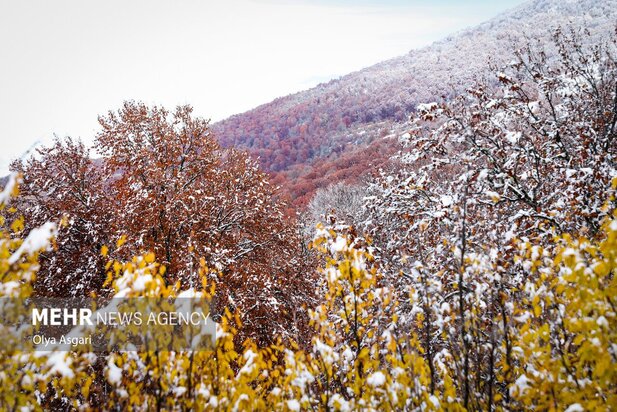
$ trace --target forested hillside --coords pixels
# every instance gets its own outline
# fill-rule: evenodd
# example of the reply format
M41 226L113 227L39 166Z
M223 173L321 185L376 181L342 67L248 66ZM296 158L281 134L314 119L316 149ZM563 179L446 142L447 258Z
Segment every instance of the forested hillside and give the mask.
M407 55L395 58L318 86L312 89L281 98L245 113L236 115L212 125L223 145L248 149L253 156L259 157L261 166L274 173L274 181L284 187L297 205L305 205L316 189L340 180L353 181L364 172L375 169L384 164L392 151L385 147L396 143L378 141L385 136L399 136L405 132L405 123L420 103L447 100L470 85L475 79L484 77L494 80L488 64L501 65L511 59L512 52L528 40L542 44L547 42L555 28L570 22L578 26L585 24L593 34L591 42L612 29L617 9L617 2L610 0L593 0L575 1L543 0L526 3L481 25L451 36L423 49L410 51ZM316 181L309 174L328 177ZM374 147L366 152L364 147Z

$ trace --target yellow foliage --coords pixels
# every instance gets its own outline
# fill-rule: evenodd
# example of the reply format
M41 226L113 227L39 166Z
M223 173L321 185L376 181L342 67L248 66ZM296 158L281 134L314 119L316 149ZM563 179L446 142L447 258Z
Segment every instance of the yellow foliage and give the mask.
M556 245L553 259L535 258L534 267L543 274L530 279L527 289L536 291L531 301L534 316L525 316L527 309L523 304L518 310L521 319L525 319L519 327L520 335L517 350L519 363L517 383L510 390L521 405L535 407L542 410L564 410L573 405L584 410L606 410L617 404L617 354L614 349L617 342L617 281L613 273L617 267L617 220L609 220L604 225L600 242L563 236Z
M218 326L216 347L193 351L150 351L103 354L81 353L11 353L9 338L3 341L4 351L0 357L0 409L43 409L57 401L79 410L375 410L463 411L459 378L452 370L457 354L444 351L435 373L437 381L431 383L431 367L415 330L401 330L399 309L402 304L413 304L414 290L410 288L407 302L400 302L392 291L382 286L381 276L368 249L354 236L320 228L320 235L312 244L324 260L323 274L325 295L322 304L309 311L314 332L311 348L302 349L294 342L280 342L261 349L249 340L240 345L235 340L240 317L226 309ZM564 236L549 247L541 248L528 242L521 242L517 263L528 263L527 285L509 292L521 298L514 305L516 336L512 336L512 362L498 358L495 378L506 390L496 393L493 400L496 410L514 409L562 410L579 405L582 410L606 410L617 404L617 375L615 347L617 343L616 284L614 273L617 267L617 222L606 221L599 241ZM158 264L151 252L125 262L109 261L107 283L127 297L174 298L180 293L179 284L168 285L164 279L165 267ZM1 297L9 293L22 297L30 296L37 267L37 253L25 255L16 264L7 263L22 241L7 228L20 232L24 223L9 214L0 231L0 251ZM208 268L201 264L199 294L208 300L215 295L214 285L208 281ZM466 323L476 322L480 311L471 307ZM66 365L69 370L53 370L54 362ZM415 319L421 327L424 315L419 313ZM505 302L505 292L496 295ZM100 251L107 257L107 246Z

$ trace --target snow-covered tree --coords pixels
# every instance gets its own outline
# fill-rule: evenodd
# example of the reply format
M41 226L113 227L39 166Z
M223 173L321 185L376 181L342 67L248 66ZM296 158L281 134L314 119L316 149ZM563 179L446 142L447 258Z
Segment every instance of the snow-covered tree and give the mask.
M371 189L373 195L367 198L369 233L375 242L376 255L391 284L404 295L411 288L418 301L402 308L408 325L424 335L424 350L433 370L446 360L457 380L459 398L467 409L492 409L498 400L508 406L511 396L506 389L513 379L513 307L521 298L520 290L530 272L514 263L515 247L512 241L518 237L542 246L564 232L595 237L602 223L615 207L610 180L616 175L617 70L615 35L597 44L588 41L586 31L556 30L552 46L531 45L516 51L514 60L496 73L496 81L480 81L452 101L419 105L413 128L402 139L406 147L398 156L396 172L385 174Z
M31 225L64 217L67 224L59 231L57 251L42 255L41 270L36 285L37 293L60 295L86 295L93 291L104 294L105 267L99 250L124 238L121 247L112 249L113 257L124 259L151 251L167 269L165 277L170 284L179 281L184 288L199 286L198 272L201 259L205 260L217 285L217 306L240 309L243 316L243 330L261 342L267 342L280 335L302 340L308 319L301 305L312 302L314 290L309 261L301 258L302 243L291 220L285 217L273 187L269 185L267 177L246 154L230 149L221 149L208 127L208 122L192 116L192 109L187 106L177 108L174 112L127 101L121 109L100 118L102 130L97 134L95 148L100 157L93 161L83 145L70 139L58 141L50 148L40 148L36 156L12 166L24 175L23 196L18 205Z
M329 219L334 217L337 222L356 227L362 224L365 212L363 206L366 193L366 188L361 185L348 185L341 183L336 183L325 188L319 189L309 203L304 214L304 222L310 238L312 237L314 230L318 223L326 224L330 224Z

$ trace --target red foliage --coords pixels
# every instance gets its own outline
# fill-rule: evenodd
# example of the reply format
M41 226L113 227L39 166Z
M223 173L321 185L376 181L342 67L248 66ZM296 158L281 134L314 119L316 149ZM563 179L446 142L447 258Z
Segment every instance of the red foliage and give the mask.
M96 162L92 161L83 145L70 140L57 141L53 147L40 149L37 157L12 166L24 174L23 199L19 206L32 226L67 216L67 223L60 232L57 250L44 255L36 286L37 292L59 296L105 293L101 288L105 277L105 263L99 252L103 245L112 245L124 235L127 241L111 254L114 259L127 259L146 251L154 252L158 261L167 267L166 278L171 283L179 281L184 288L201 286L198 271L202 258L211 270L211 280L217 284L217 310L238 308L242 316L244 334L264 344L277 336L288 336L301 341L308 321L301 305L312 302L315 287L308 262L292 221L284 216L284 208L266 176L246 154L232 149L221 149L205 121L191 116L192 109L187 106L179 107L172 113L157 107L150 108L140 103L127 102L117 113L111 112L99 119L102 129L97 135L95 148L102 157Z
M317 190L338 182L354 183L389 165L391 156L397 151L397 144L392 139L379 139L374 141L367 147L350 145L339 155L333 155L324 159L320 159L311 164L305 165L296 165L285 171L273 173L271 183L281 186L282 191L287 195L292 205L297 209L304 208L312 198Z

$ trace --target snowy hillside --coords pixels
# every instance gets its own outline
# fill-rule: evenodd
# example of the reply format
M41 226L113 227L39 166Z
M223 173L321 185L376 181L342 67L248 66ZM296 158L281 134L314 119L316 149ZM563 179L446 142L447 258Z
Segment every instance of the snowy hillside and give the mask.
M270 103L214 124L213 128L223 145L247 148L254 155L259 156L261 165L270 171L279 172L277 182L288 188L293 197L308 196L320 185L310 181L297 183L313 169L305 167L321 159L320 170L341 169L335 162L343 153L363 165L351 173L341 173L344 181L350 175L356 176L374 165L383 163L373 158L367 162L358 150L351 156L356 146L363 148L377 137L400 133L405 128L404 123L419 103L449 98L471 84L477 78L491 75L486 62L499 66L506 63L515 46L521 46L529 42L550 46L550 38L556 27L571 25L578 27L586 26L595 35L604 34L614 29L617 13L617 0L583 0L579 1L535 0L502 14L478 26L450 36L423 49L410 51L407 55L392 59L302 92L277 99ZM334 173L327 182L340 180Z

